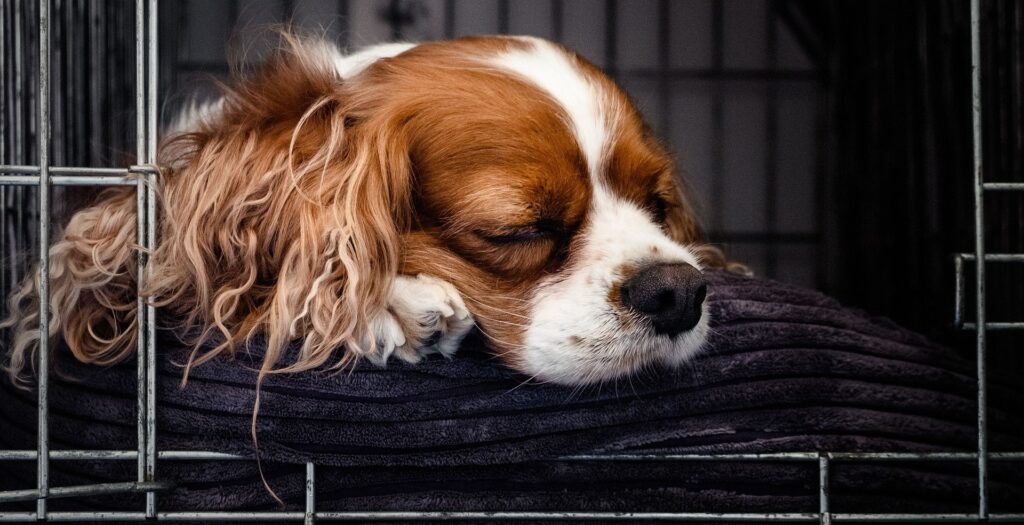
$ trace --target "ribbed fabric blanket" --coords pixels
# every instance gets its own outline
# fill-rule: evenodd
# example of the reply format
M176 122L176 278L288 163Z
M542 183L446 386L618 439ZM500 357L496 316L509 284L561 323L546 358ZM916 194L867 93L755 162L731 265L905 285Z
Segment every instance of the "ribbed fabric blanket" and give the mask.
M554 459L571 453L683 453L813 451L972 451L976 445L975 382L972 361L888 322L847 308L818 293L762 279L712 271L709 277L714 332L707 348L691 365L582 389L528 383L485 353L480 340L471 338L453 360L429 359L415 367L395 362L383 369L368 365L341 374L309 373L271 377L264 384L258 425L259 453L269 485L293 508L301 508L305 461L317 462L319 510L444 510L737 511L815 512L818 506L816 462L587 462ZM186 348L164 341L159 368L158 442L160 450L209 450L254 456L250 426L258 348L233 361L214 361L194 369L186 388L179 387ZM89 367L60 356L51 383L51 448L135 449L135 363L106 368ZM835 463L830 474L834 512L885 511L973 512L976 499L974 462L945 463ZM158 477L176 482L176 488L158 498L160 510L278 509L261 482L255 460L204 462L159 462ZM993 450L1024 450L1021 385L1001 379L996 370L990 389L990 445ZM4 380L0 395L0 448L35 448L35 394L15 390ZM52 462L52 485L134 480L135 462ZM1020 511L1024 497L1021 463L992 462L992 511ZM140 510L140 498L116 497L53 501L50 509L72 508ZM34 487L35 463L1 463L0 489Z

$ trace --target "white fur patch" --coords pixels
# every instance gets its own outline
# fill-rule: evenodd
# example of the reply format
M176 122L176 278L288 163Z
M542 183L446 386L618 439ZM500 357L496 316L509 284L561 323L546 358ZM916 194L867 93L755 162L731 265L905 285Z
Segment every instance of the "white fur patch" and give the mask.
M609 303L609 291L624 280L619 270L625 265L640 265L654 263L689 263L700 270L699 260L691 251L668 238L648 214L632 204L614 195L598 183L594 188L591 212L577 265L541 283L534 298L530 325L524 337L524 361L528 373L542 380L570 384L584 384L619 377L636 371L656 361L671 364L681 363L699 350L706 337L708 322L707 305L703 306L701 320L694 328L673 338L655 334L649 324L638 318L624 323L623 312Z
M581 253L574 253L575 265L541 282L533 299L530 324L524 336L521 362L528 373L541 380L569 384L584 384L619 377L633 372L656 361L677 364L692 356L704 343L708 325L707 305L702 306L702 318L695 327L673 338L655 334L648 322L610 303L609 292L625 278L619 273L623 267L657 263L689 263L700 270L699 260L691 251L670 239L646 212L614 194L604 182L604 160L615 139L615 123L619 117L613 97L601 91L601 87L587 77L571 56L553 44L536 38L519 38L530 45L527 49L514 49L490 59L491 63L524 77L550 95L566 112L571 128L587 161L593 195Z
M180 112L172 121L165 130L165 134L175 134L195 130L202 124L210 124L217 118L221 111L223 103L223 99L220 98L200 103L193 99L186 107L184 107Z
M363 48L353 53L345 55L332 44L324 44L333 51L331 58L335 69L341 78L349 78L361 72L375 62L382 59L396 56L415 47L416 43L384 43Z
M592 178L599 176L604 151L612 133L610 125L613 120L607 100L596 85L585 76L572 57L550 42L530 37L517 38L531 46L527 49L514 49L489 59L493 64L524 77L550 95L564 110L570 120L569 124L584 155Z

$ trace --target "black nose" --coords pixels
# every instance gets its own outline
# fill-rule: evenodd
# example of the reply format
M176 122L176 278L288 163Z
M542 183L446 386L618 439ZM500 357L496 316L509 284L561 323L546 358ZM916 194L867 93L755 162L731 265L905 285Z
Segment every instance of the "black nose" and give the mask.
M677 264L655 264L641 269L622 284L620 294L623 305L649 319L656 333L671 336L693 328L700 320L702 305L706 297L707 287L703 275L691 265L684 263Z

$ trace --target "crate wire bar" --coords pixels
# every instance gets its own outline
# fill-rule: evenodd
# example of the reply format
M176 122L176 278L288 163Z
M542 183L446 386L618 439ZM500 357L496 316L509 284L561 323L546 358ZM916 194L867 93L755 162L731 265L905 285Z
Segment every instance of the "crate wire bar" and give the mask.
M50 62L49 40L50 36L49 0L41 0L39 6L39 66L38 89L39 119L37 133L39 172L38 180L39 216L39 248L40 252L39 275L39 327L40 331L37 368L39 377L37 385L38 399L37 490L37 502L36 519L46 520L49 470L48 386L49 322L49 203L49 121L50 88L49 84Z
M987 263L1024 263L1023 253L985 253L984 197L987 191L1024 191L1024 183L984 181L982 155L980 45L980 0L971 0L972 104L975 230L974 252L954 255L956 285L955 324L962 329L975 331L977 366L977 452L887 453L794 452L755 454L624 454L563 456L552 461L650 461L673 462L704 461L774 461L818 463L819 512L786 513L670 512L432 512L316 511L316 465L305 464L305 502L304 511L235 512L231 511L159 512L156 493L172 486L156 478L156 461L230 461L251 459L237 455L206 451L157 451L156 446L156 375L155 308L141 296L138 302L139 335L137 342L138 409L137 450L50 450L48 437L48 301L40 301L40 347L38 353L38 442L36 450L0 450L0 461L36 461L38 474L36 489L0 491L0 502L36 500L36 512L0 512L0 522L63 521L299 521L309 524L321 521L457 520L534 520L771 521L832 523L839 522L1024 522L1024 513L991 513L988 500L988 464L991 460L1024 461L1024 452L989 452L986 411L986 335L989 330L1024 330L1024 321L988 322L985 315L985 268ZM140 286L146 279L148 255L156 245L156 189L160 172L156 166L157 124L157 0L136 0L136 165L125 168L50 167L50 0L39 0L38 165L0 165L0 186L38 186L40 295L48 297L50 186L136 186L137 196L137 239L141 248L137 268ZM978 477L978 505L975 513L870 514L833 512L830 504L829 472L832 462L948 461L976 461ZM136 481L62 487L49 486L49 463L67 460L137 461ZM118 493L146 493L145 506L141 512L49 512L46 503L52 498ZM965 321L965 261L975 264L976 322Z

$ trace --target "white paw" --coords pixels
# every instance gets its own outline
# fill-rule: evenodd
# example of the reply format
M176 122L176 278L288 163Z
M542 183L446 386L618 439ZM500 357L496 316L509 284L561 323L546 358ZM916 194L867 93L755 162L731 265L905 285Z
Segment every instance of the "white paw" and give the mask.
M474 325L474 321L456 289L449 283L427 275L420 274L416 276L399 275L395 280L387 311L381 313L372 323L372 329L376 340L375 349L366 356L373 362L382 366L392 354L407 362L416 363L426 354L439 353L447 357L455 352L462 340Z

